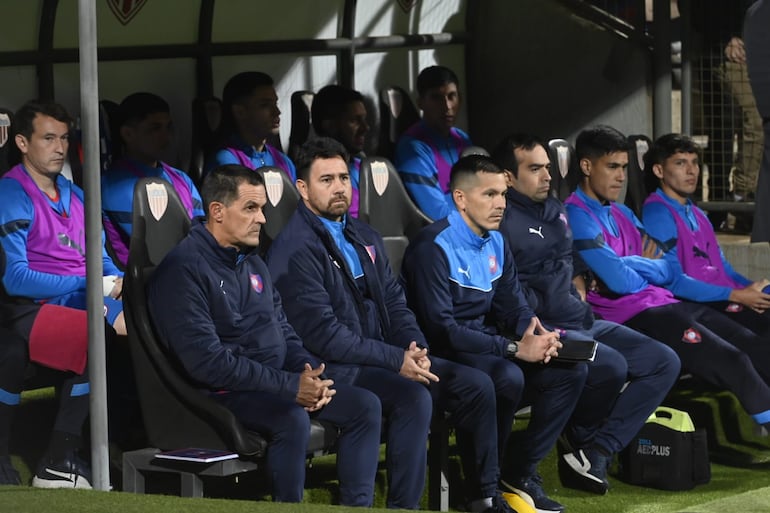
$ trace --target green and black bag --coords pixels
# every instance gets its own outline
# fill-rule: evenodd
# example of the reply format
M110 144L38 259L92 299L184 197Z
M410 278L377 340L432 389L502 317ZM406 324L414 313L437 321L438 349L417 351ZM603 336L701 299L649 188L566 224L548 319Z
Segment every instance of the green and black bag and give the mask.
M696 430L688 413L671 408L659 407L650 416L638 434L619 455L620 479L631 484L667 490L688 490L699 484L709 483L711 475L706 433L705 429Z

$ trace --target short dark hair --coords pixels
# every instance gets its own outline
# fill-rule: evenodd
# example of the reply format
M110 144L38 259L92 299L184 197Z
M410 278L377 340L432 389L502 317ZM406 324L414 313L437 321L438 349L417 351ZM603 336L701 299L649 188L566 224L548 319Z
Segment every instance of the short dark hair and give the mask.
M598 125L581 131L576 140L575 148L578 161L584 158L591 160L595 160L609 154L619 152L629 152L629 144L628 140L621 132L614 128L607 125Z
M236 128L235 122L232 112L233 105L241 103L247 98L252 95L257 88L268 86L274 86L274 81L268 74L256 71L249 71L239 73L230 78L224 87L222 98L222 118L220 127L223 135L227 136L235 132Z
M37 114L54 118L56 120L66 124L71 129L73 120L67 111L61 104L52 101L32 100L27 102L14 114L13 123L13 136L19 134L28 139L31 138L34 128L33 122Z
M515 155L515 149L521 149L527 151L532 151L535 147L540 146L547 150L545 142L533 134L516 133L507 136L498 144L492 153L492 158L499 166L512 172L514 176L518 177L518 169L519 163Z
M655 140L644 156L644 182L648 193L654 191L659 185L661 180L653 173L652 167L656 164L663 164L666 159L679 152L686 153L695 153L700 159L701 153L701 149L693 139L683 134L671 133L662 136Z
M238 197L238 189L241 184L245 183L256 186L264 185L264 180L261 174L244 166L235 164L219 165L208 173L205 177L200 191L204 205L204 211L207 217L211 202L218 202L228 206Z
M295 158L296 171L298 180L307 181L309 176L309 170L315 160L320 159L328 159L338 157L342 158L346 164L349 160L349 154L343 145L335 139L327 137L315 137L303 143L297 151Z
M337 119L348 105L357 101L364 103L364 96L359 92L350 88L338 85L327 85L318 91L314 96L311 108L311 114L312 124L315 131L319 136L327 136L323 129L323 121Z
M504 173L504 170L495 163L489 156L473 154L462 157L453 165L451 169L449 189L452 191L459 187L458 184L466 180L467 178L475 176L478 172L483 172L499 174Z
M150 115L157 113L170 113L170 108L168 103L161 97L152 93L146 92L137 92L128 96L120 103L117 115L119 126L140 122Z
M459 87L460 84L456 74L450 69L443 66L435 65L424 68L417 77L416 86L419 96L422 97L431 89L443 86L447 84L453 83Z

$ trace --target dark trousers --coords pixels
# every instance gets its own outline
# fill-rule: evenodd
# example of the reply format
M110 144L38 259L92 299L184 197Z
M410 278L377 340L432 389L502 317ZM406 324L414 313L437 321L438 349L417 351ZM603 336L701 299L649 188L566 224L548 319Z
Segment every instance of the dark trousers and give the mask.
M666 344L677 353L685 370L717 387L726 389L734 393L745 409L759 423L770 422L770 342L761 338L747 328L705 305L686 302L681 302L645 310L626 322L628 326L644 333Z
M751 242L770 242L770 112L762 112L763 108L768 109L768 84L765 83L761 90L761 95L757 93L757 86L752 83L763 120L764 143L762 161L759 173L755 198L756 203L751 238Z
M267 466L271 476L274 500L281 502L300 502L303 497L305 474L305 465L311 418L326 421L340 428L337 452L337 468L340 484L340 503L347 506L371 506L373 502L374 482L379 456L381 413L380 403L375 395L365 390L345 384L335 384L336 394L331 402L319 411L309 415L299 404L261 392L234 392L212 396L233 412L245 426L264 435L268 439Z
M483 372L431 355L431 370L441 381L425 386L406 379L389 370L373 367L362 367L354 384L372 391L381 399L386 425L388 488L388 508L418 509L424 485L427 462L426 442L433 411L450 413L450 423L455 427L467 484L473 499L494 496L499 474L495 425L495 400L492 382Z
M10 329L0 326L0 454L7 454L8 450L10 427L14 410L24 385L25 372L29 363L29 335L38 309L29 305L24 305L23 312L14 319ZM69 372L60 372L38 366L40 371L51 375L51 380L55 382L59 399L58 409L53 430L79 438L82 434L82 429L89 410L89 386L87 372L79 375Z
M586 381L587 369L585 364L564 364L553 362L546 365L510 361L495 355L459 353L457 357L461 363L483 371L491 377L495 388L497 412L498 455L502 458L511 430L515 413L520 406L532 405L530 421L522 439L511 452L513 460L504 464L510 480L534 474L538 464L552 448L571 415Z
M588 364L588 375L585 387L566 430L567 438L576 449L594 445L600 447L610 454L618 452L627 445L637 433L651 413L661 402L678 377L680 369L679 358L673 350L665 345L625 326L603 320L596 320L591 329L580 332L599 342L595 359ZM620 393L621 388L627 382L626 388Z
M770 340L770 309L762 313L759 313L743 305L738 304L725 301L715 302L705 303L710 307L723 314L734 321L744 326L764 339Z

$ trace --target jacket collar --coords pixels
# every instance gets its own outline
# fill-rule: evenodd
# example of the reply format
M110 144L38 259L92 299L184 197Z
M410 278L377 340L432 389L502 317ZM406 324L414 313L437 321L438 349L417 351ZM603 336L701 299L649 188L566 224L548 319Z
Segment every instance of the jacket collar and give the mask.
M234 248L221 246L211 233L207 229L203 220L196 220L193 225L190 234L195 239L199 241L203 247L203 251L209 256L234 269L244 258L256 252L258 248L254 248L245 253L240 252Z
M480 249L492 239L488 233L483 237L476 234L467 224L459 212L456 209L451 212L447 218L453 232L458 238L459 242L463 245L478 249Z

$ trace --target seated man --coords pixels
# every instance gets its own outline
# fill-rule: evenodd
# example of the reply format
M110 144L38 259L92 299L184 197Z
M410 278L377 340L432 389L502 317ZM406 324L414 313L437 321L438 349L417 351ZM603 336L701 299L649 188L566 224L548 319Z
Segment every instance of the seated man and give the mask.
M91 489L91 469L78 455L83 427L89 411L89 384L86 366L88 344L86 311L54 305L15 304L4 302L0 306L0 316L3 320L0 332L2 339L0 346L0 485L21 485L20 476L11 463L9 453L10 432L14 413L19 404L27 367L30 362L37 368L56 371L58 408L47 450L37 466L32 482L33 487Z
M0 225L5 227L0 236L0 243L5 254L5 272L1 281L8 295L32 300L38 303L58 304L86 310L86 283L85 226L83 191L61 174L67 152L71 118L63 107L54 103L27 102L15 115L14 141L21 153L21 162L0 178ZM125 335L126 331L120 296L122 292L122 274L103 249L104 292L105 317L118 334Z
M429 356L426 341L404 299L403 291L391 273L382 238L366 224L346 215L350 205L351 187L347 163L350 157L339 143L328 137L306 142L299 150L297 185L302 199L297 210L271 246L268 255L268 264L283 298L288 318L311 351L328 362L329 375L337 380L370 390L380 398L385 419L388 478L388 508L418 509L426 474L426 444L433 408L441 412L448 411L457 430L458 444L463 450L463 464L471 495L471 511L511 512L496 490L498 471L493 388L489 378L481 372Z
M353 217L358 217L359 203L359 174L361 159L365 157L364 150L366 136L369 131L369 125L367 121L367 112L364 102L364 97L357 91L338 85L330 85L324 87L314 95L311 111L311 117L315 133L319 136L329 137L335 139L342 144L350 155L350 160L348 164L352 189L351 205L348 214Z
M471 146L470 138L466 133L454 126L460 107L459 81L454 72L444 66L431 66L422 70L417 78L418 104L423 113L422 119L407 130L397 142L394 165L399 172L406 188L418 207L431 219L437 220L447 216L454 207L449 189L450 171L452 166L459 158L464 148Z
M735 271L723 255L710 222L705 215L690 199L698 184L700 151L692 139L684 135L668 134L657 139L645 156L647 172L658 178L659 184L657 191L649 196L643 206L643 223L648 235L657 241L664 253L664 257L681 277L668 286L675 296L696 302L703 302L767 339L770 334L770 321L768 311L770 307L770 294L763 293L762 289L770 283L767 279L754 282Z
M116 153L121 157L113 161L111 167L102 177L102 198L107 238L119 263L125 267L128 259L128 246L132 231L132 211L134 187L138 179L144 177L158 177L169 181L173 186L191 218L203 215L200 195L187 174L160 160L171 141L172 127L169 105L159 96L149 93L140 92L128 96L121 102L118 113L119 134L123 150Z
M544 144L534 136L519 134L505 138L494 152L495 161L505 170L508 181L507 206L500 230L512 251L524 297L544 325L564 330L566 335L577 332L600 343L594 361L589 364L589 373L585 388L565 432L565 438L572 450L559 456L559 474L563 485L602 494L608 490L607 471L613 455L625 447L639 431L650 414L661 402L679 375L680 363L676 353L666 346L625 326L605 320L595 320L589 305L573 286L572 235L567 222L564 207L558 199L550 195L550 161ZM619 394L619 387L627 383L625 389Z
M226 84L223 91L222 119L219 134L221 148L217 151L207 169L224 164L239 164L251 169L267 166L277 167L285 171L293 182L296 177L295 165L288 156L266 142L269 137L279 134L281 112L278 106L278 99L272 78L263 72L242 72L232 77Z
M576 142L576 151L582 175L579 187L565 202L574 239L573 247L591 271L596 283L586 295L595 313L605 319L626 325L668 345L679 355L684 370L715 386L732 391L758 425L770 427L770 345L751 331L707 306L678 300L665 287L677 278L668 262L660 257L660 251L644 232L641 224L629 208L616 202L623 183L628 162L628 142L624 135L611 127L599 126L581 131Z
M262 209L268 199L262 176L238 164L217 167L205 177L202 188L207 222L194 225L189 235L172 250L154 272L148 284L148 306L160 338L200 390L231 410L246 427L264 435L268 441L267 462L275 501L300 502L303 497L306 456L311 418L327 421L339 427L337 466L339 475L341 504L351 506L372 506L379 451L381 414L379 400L370 392L344 384L337 384L323 375L325 365L302 348L302 343L286 320L278 293L274 288L267 268L257 253L260 228L266 222Z
M507 244L497 230L504 214L506 185L504 173L488 156L472 155L459 159L452 168L450 187L456 208L449 216L423 229L407 248L402 269L409 303L435 352L482 371L491 377L495 387L497 411L497 447L502 458L517 409L526 404L532 404L532 415L522 440L515 448L514 456L502 465L501 489L519 494L540 512L561 512L564 507L546 495L536 468L553 446L572 412L585 382L587 372L585 363L570 364L548 363L561 347L558 334L543 327L522 296L514 262Z

